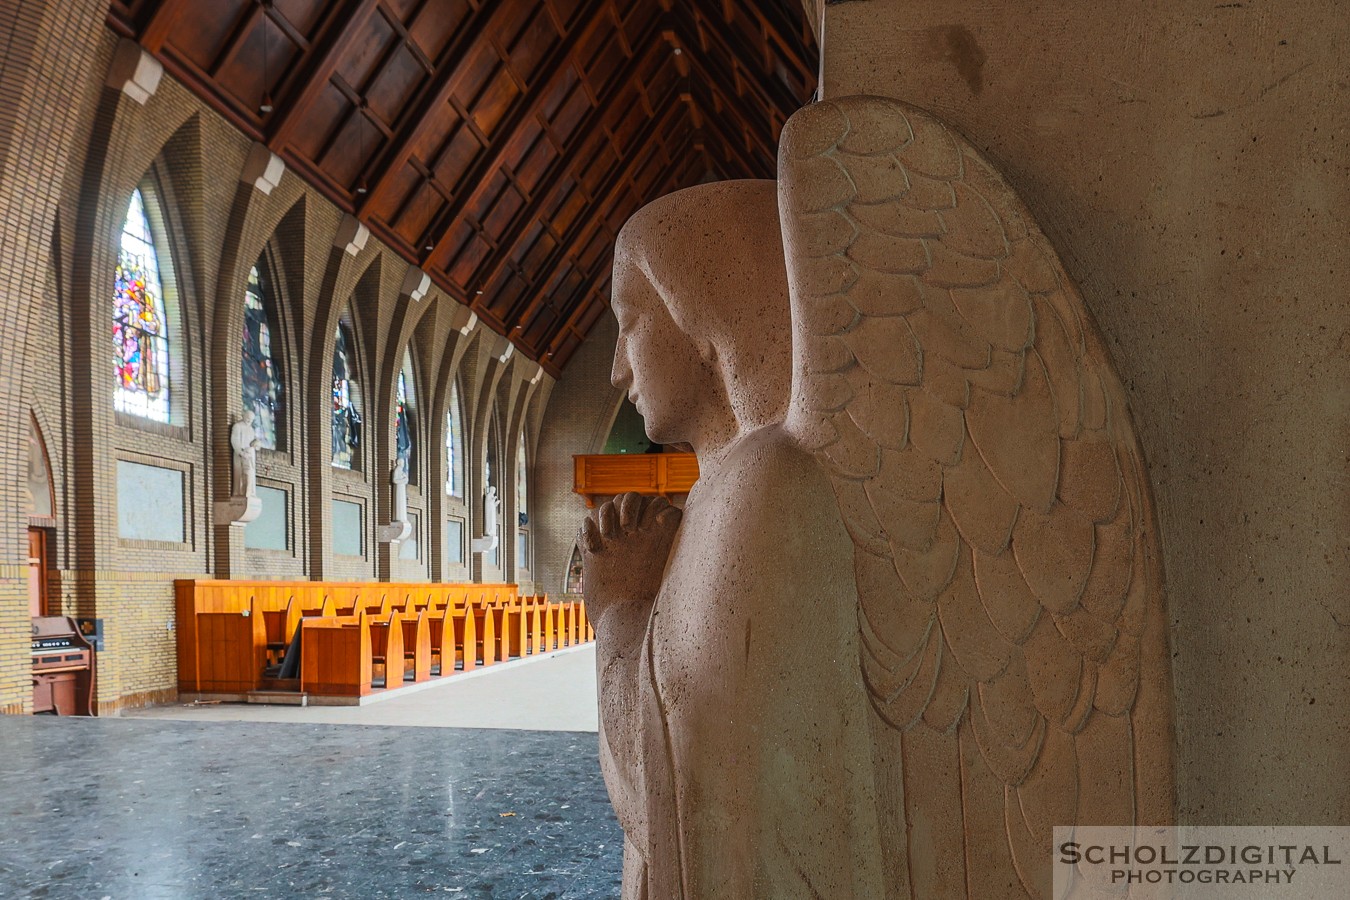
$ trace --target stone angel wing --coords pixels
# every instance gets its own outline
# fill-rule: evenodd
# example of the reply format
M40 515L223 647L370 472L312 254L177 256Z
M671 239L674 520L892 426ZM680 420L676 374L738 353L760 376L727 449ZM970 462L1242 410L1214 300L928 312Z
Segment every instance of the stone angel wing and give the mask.
M819 103L797 113L784 129L780 148L779 200L791 291L794 368L788 430L830 472L842 517L855 545L861 666L873 709L892 729L878 728L876 765L883 842L909 857L886 860L896 896L1049 897L1051 830L1056 824L1166 824L1172 820L1171 701L1158 548L1150 490L1121 386L1079 294L1047 240L1009 186L970 144L930 115L894 100L857 97Z

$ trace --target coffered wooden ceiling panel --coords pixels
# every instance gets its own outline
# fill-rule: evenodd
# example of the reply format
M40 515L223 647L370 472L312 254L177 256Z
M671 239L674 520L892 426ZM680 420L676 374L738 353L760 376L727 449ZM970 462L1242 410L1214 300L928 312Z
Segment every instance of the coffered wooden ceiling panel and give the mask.
M113 0L108 24L155 54L170 72L342 208L357 215L374 233L556 376L609 301L611 255L617 231L636 209L659 196L710 178L773 177L777 136L786 118L810 98L815 83L815 50L798 0L210 0Z

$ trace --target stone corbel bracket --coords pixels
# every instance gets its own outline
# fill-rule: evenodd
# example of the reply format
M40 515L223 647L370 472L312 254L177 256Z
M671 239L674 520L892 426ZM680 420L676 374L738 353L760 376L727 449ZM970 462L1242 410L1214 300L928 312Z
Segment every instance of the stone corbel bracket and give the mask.
M231 525L245 525L257 519L261 512L262 506L260 498L244 496L232 496L226 500L218 501L214 504L214 518L217 523Z
M333 246L342 250L349 255L356 256L366 245L369 235L368 228L353 216L345 213L338 227L334 240Z
M278 185L285 171L284 162L265 145L254 142L241 172L240 181L245 184L251 184L265 195L270 195L271 191Z
M378 534L378 540L383 543L401 542L408 539L412 533L412 527L410 521L396 520L379 527Z
M107 86L122 92L139 104L144 105L156 91L163 75L163 65L132 40L123 38L118 44L105 82Z
M429 291L432 285L430 276L418 267L410 267L405 274L401 288L401 293L406 294L413 302L420 302Z

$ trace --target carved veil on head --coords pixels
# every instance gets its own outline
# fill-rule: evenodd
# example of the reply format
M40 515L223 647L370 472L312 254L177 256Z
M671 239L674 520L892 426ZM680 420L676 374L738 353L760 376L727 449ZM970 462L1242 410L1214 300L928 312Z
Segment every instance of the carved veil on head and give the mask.
M786 414L790 387L790 312L775 182L746 180L712 183L672 194L647 205L626 224L618 239L615 254L615 306L663 307L679 330L691 340L700 355L718 370L742 430L781 422Z

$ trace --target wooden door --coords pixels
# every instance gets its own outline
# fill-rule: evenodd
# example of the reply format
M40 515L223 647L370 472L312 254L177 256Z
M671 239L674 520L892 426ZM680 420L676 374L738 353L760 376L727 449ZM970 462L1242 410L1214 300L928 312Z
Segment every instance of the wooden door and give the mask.
M30 616L37 617L47 615L48 605L47 601L48 569L46 532L39 528L28 528L28 556Z

